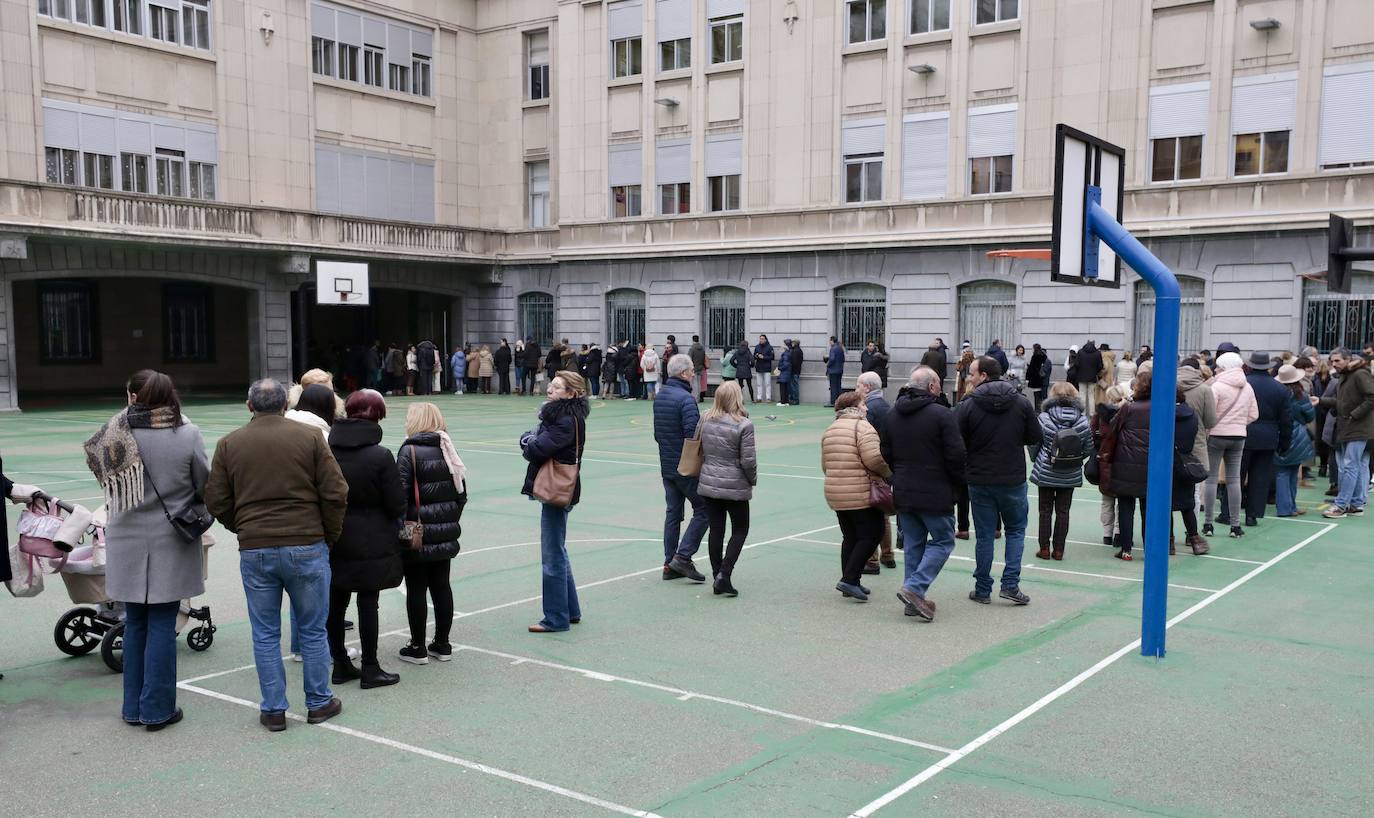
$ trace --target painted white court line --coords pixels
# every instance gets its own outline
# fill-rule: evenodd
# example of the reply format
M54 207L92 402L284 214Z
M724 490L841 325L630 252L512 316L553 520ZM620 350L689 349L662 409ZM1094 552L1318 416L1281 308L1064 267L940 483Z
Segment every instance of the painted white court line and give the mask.
M638 818L661 818L654 813L630 807L526 776L447 754L441 753L330 722L311 726L326 730L491 776L574 800L609 811ZM198 687L188 682L180 682L177 688L258 711L259 704L247 700ZM305 717L287 712L287 719L304 723Z
M817 727L839 730L944 753L952 753L954 750L937 745L845 724L818 720L737 700L591 670L464 644L453 644L454 651L467 651L512 660L512 663L529 664L577 674L599 681L621 683L671 694L679 701L701 700L722 704Z
M600 463L633 466L652 469L658 471L661 465L657 462L620 460L616 459L583 457L582 462ZM467 444L470 450L484 453L520 457L524 456L518 451L512 451L507 448L470 448L484 444ZM821 481L825 479L823 475L819 476L763 472L758 472L759 476L805 480Z
M1185 554L1182 556L1195 556L1200 558L1256 565L1264 564L1259 560L1252 560L1208 554L1202 555L1197 555ZM1071 540L1065 540L1067 544L1099 547L1100 548L1115 548L1116 546L1098 542ZM1038 536L1034 536L1027 534L1028 539L1034 539L1039 543Z
M866 818L932 778L1053 703L1140 646L1140 640L1136 639L1123 646L1030 705L892 790L853 812L849 818ZM1275 565L1336 528L1335 524L1327 524L1324 528L1251 570L1241 577L1195 604L1167 622L1166 629L1170 629L1201 611Z

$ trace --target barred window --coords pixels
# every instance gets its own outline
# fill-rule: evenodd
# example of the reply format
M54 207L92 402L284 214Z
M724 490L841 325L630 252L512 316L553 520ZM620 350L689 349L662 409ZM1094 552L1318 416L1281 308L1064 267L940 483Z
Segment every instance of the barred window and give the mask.
M609 292L606 297L607 313L607 327L610 335L609 342L615 343L625 339L636 344L643 342L646 337L646 297L643 291L635 289L617 289Z
M959 313L959 337L969 340L976 355L991 347L993 339L1012 344L1019 334L1016 330L1015 312L1016 308L1016 285L1000 281L977 281L960 286L958 291Z
M746 301L745 291L735 287L722 286L706 289L701 294L703 324L707 348L715 350L722 350L736 346L740 340L745 339Z
M164 359L168 362L214 362L214 341L211 289L203 285L169 284L163 286L163 321Z
M886 292L882 286L870 284L849 284L835 290L837 337L846 349L860 349L869 341L885 343L886 311Z
M1303 280L1303 345L1315 346L1323 355L1338 347L1358 350L1374 336L1374 274L1354 272L1352 276L1352 294L1328 293L1324 282Z
M94 363L99 361L97 294L95 284L79 281L40 281L38 285L39 313L41 332L41 358L44 363Z
M542 349L547 350L554 345L554 298L551 294L539 292L521 294L517 300L520 338L532 338Z
M1181 301L1178 351L1180 355L1188 355L1204 349L1203 322L1205 298L1205 284L1200 278L1178 275L1177 279L1181 289ZM1137 281L1135 288L1136 313L1135 318L1136 344L1154 346L1154 314L1156 298L1153 288L1145 281Z

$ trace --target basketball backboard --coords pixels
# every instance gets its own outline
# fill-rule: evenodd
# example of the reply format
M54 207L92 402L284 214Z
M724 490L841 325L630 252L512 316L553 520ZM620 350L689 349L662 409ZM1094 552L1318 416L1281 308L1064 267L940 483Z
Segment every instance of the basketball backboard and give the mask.
M317 303L323 306L368 306L370 294L367 263L321 260L315 260Z
M1094 236L1089 239L1087 232L1086 205L1089 197L1100 195L1100 204L1120 223L1123 217L1124 193L1124 149L1061 123L1057 125L1051 261L1051 280L1055 282L1119 288L1121 283L1120 260L1113 251Z

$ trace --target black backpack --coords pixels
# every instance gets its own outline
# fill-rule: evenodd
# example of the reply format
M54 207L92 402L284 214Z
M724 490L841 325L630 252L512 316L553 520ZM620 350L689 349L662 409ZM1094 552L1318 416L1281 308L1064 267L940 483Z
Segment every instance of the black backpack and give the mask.
M1055 434L1048 461L1051 469L1060 469L1075 468L1081 465L1085 457L1085 448L1081 437L1073 427L1059 429Z

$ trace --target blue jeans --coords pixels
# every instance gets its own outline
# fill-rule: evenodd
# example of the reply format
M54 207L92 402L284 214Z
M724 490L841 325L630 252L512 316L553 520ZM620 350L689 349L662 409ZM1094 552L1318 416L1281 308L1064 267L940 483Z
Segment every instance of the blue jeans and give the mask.
M650 400L655 396L657 389L657 381L645 381L644 386L646 395Z
M924 598L928 589L944 566L954 547L954 515L923 512L898 512L898 518L904 556L904 588Z
M1296 500L1297 488L1300 465L1277 467L1275 481L1275 503L1278 516L1283 517L1293 516L1297 511Z
M708 513L697 492L698 479L677 475L663 477L666 508L664 531L664 543L665 565L676 555L688 560L697 552L709 525ZM685 532L681 532L686 502L690 502L693 512Z
M331 663L325 626L329 610L330 569L328 548L322 540L308 545L259 548L240 551L240 570L246 597L252 635L254 655L262 698L261 711L282 712L288 708L285 673L281 655L281 603L283 590L289 598L292 617L299 632L300 652L303 659L304 687L307 709L318 709L328 704L333 695L329 685Z
M1368 500L1370 473L1370 466L1366 454L1367 440L1357 440L1341 444L1338 451L1340 471L1338 493L1333 505L1342 509L1363 508Z
M571 619L581 619L581 613L576 587L566 547L566 534L569 509L541 503L541 539L543 618L539 624L554 631L569 631Z
M1000 578L1003 591L1018 588L1028 511L1027 486L1022 483L1017 485L969 485L968 489L976 537L975 592L980 596L990 596L992 587L991 568L994 557L994 533L1000 516L1005 537L1005 566Z
M800 401L800 383L799 378L794 378L789 382L790 392L790 402L794 405L799 405Z
M125 603L125 627L123 639L123 696L122 717L127 723L158 724L169 720L176 711L176 623L180 602L175 602L153 604Z

